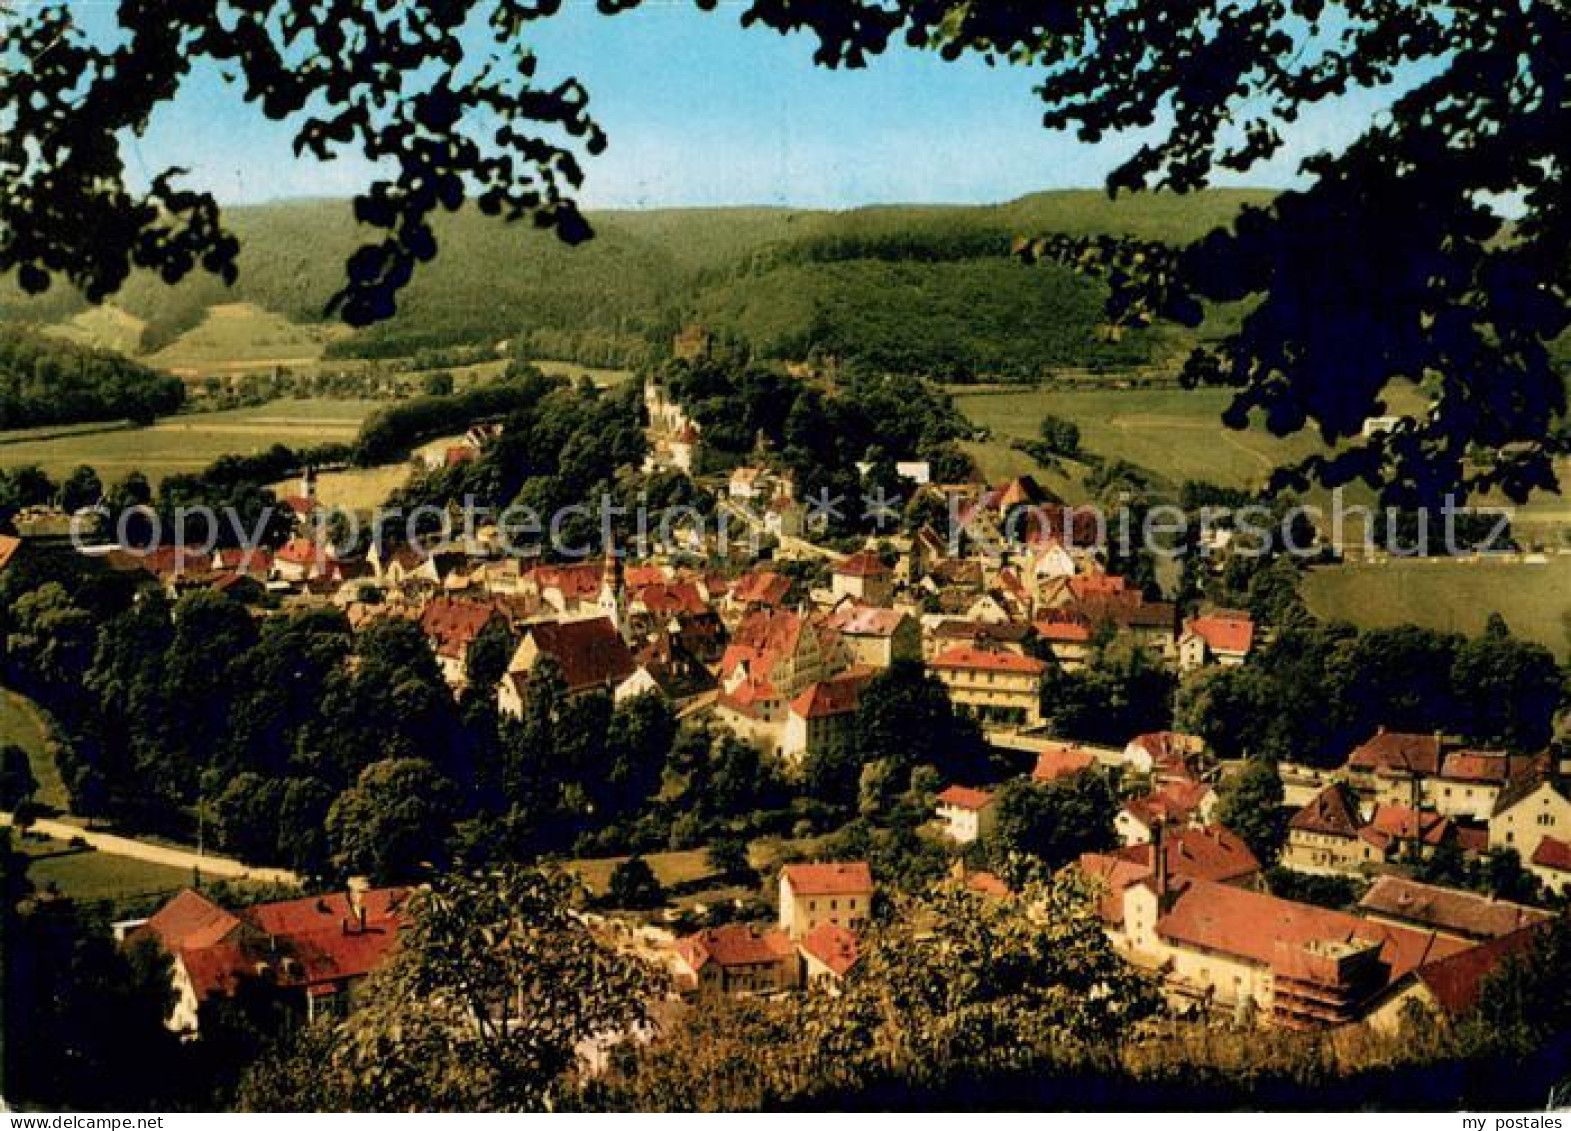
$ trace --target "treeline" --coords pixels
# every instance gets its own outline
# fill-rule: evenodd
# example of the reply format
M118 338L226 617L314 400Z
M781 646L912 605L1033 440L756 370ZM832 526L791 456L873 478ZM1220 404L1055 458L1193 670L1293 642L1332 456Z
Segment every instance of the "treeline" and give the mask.
M141 425L178 410L186 397L181 381L111 352L84 348L20 326L0 325L0 430L130 418Z
M1100 333L1104 300L1098 286L1059 266L1024 266L1001 255L957 260L870 259L788 262L764 272L739 276L698 293L693 305L695 319L708 327L737 335L763 356L793 360L818 357L854 362L875 371L922 375L945 381L1035 380L1064 365L1144 365L1164 348L1168 330L1145 330L1113 342Z
M354 445L353 458L359 466L374 466L407 458L417 445L440 436L463 431L477 422L502 418L512 411L532 405L542 394L538 372L528 367L514 366L501 378L458 393L420 396L379 409L364 422Z
M1282 626L1245 666L1210 668L1184 682L1177 699L1178 729L1202 735L1219 756L1298 761L1326 768L1340 765L1350 750L1383 726L1393 731L1452 734L1477 747L1533 753L1544 749L1553 735L1553 723L1566 695L1565 675L1547 648L1512 637L1502 619L1495 615L1483 635L1473 638L1411 626L1361 631L1343 622L1322 624L1307 618Z

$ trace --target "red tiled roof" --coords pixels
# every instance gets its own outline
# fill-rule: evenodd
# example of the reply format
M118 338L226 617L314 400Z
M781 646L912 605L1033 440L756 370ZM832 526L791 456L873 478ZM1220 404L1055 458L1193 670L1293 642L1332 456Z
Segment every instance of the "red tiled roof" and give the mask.
M995 795L991 791L956 785L951 785L939 793L936 798L939 804L978 812L994 803Z
M308 515L315 512L319 508L319 504L314 498L298 495L290 495L283 500L286 507L292 512L298 516Z
M1441 743L1439 737L1433 734L1414 734L1382 730L1351 752L1348 761L1348 768L1359 771L1404 772L1423 775L1435 775L1439 772Z
M733 923L700 931L676 941L677 951L692 970L698 971L711 961L721 967L780 963L792 957L794 949L784 931L767 930L760 934L750 925Z
M1200 880L1192 882L1178 897L1170 912L1158 920L1157 933L1171 941L1238 958L1284 973L1299 975L1314 964L1313 945L1362 941L1377 944L1390 982L1425 964L1469 948L1469 943L1434 934L1362 919L1345 913L1290 901L1228 885Z
M638 565L630 564L625 567L625 582L630 592L635 592L649 585L665 583L669 579L666 571L663 567L656 565Z
M735 580L730 589L730 596L733 601L743 605L758 604L776 607L785 599L792 583L789 578L776 573L764 571L746 574Z
M872 893L873 881L870 867L865 861L804 864L788 864L782 870L796 896L838 895Z
M1416 979L1427 987L1442 1010L1454 1018L1466 1013L1477 1005L1483 984L1487 977L1509 959L1526 954L1531 949L1541 925L1535 924L1427 964L1415 971Z
M933 659L932 667L945 669L991 671L1038 676L1047 669L1042 661L1010 652L987 650L966 646L948 648Z
M1556 838L1545 836L1540 842L1534 853L1531 861L1534 865L1560 871L1571 871L1571 844Z
M1260 870L1259 860L1241 838L1223 826L1212 825L1200 828L1178 828L1164 830L1162 846L1168 875L1172 880L1201 880L1228 882L1251 876ZM1149 874L1154 873L1154 853L1152 843L1122 847L1115 854L1118 858L1143 865Z
M456 466L477 460L480 454L475 448L464 445L445 448L444 456L444 465L448 467Z
M140 929L154 935L164 947L172 952L188 948L201 949L213 946L227 938L242 926L241 920L195 891L186 888L152 915Z
M1188 618L1185 622L1185 630L1202 638L1210 651L1221 654L1244 655L1251 650L1254 637L1254 625L1250 620L1207 616Z
M1488 830L1486 826L1470 826L1458 823L1456 827L1456 837L1458 845L1465 854L1474 855L1482 855L1488 851Z
M1453 781L1492 784L1503 784L1533 770L1540 760L1537 755L1514 755L1498 751L1456 750L1445 754L1440 774L1442 778Z
M599 593L604 579L605 568L602 562L585 561L568 565L541 565L531 571L539 590L556 589L567 604L585 600Z
M957 618L940 620L932 629L933 638L947 640L964 640L973 642L992 642L1000 644L1018 644L1026 638L1030 630L1027 625L1012 622L998 623Z
M568 692L575 692L597 686L612 686L625 680L636 668L634 657L610 620L600 617L570 622L541 622L526 627L525 632L541 653L551 656L559 664Z
M858 960L859 954L857 935L852 931L829 922L823 922L805 935L800 942L801 949L827 967L837 977L843 977Z
M1480 938L1495 938L1513 933L1526 926L1546 921L1552 917L1547 911L1470 892L1420 883L1397 876L1384 876L1377 879L1357 905L1362 912L1407 920L1425 926Z
M833 572L838 575L852 577L877 577L890 575L891 571L873 550L862 550L844 559L833 567Z
M145 553L131 552L132 557L138 559L143 568L164 578L189 572L200 573L206 571L211 560L207 554L171 545L157 547Z
M197 1000L204 1002L216 996L232 996L247 977L255 975L256 964L248 955L245 948L236 943L220 942L203 948L173 949L186 972Z
M1092 625L1078 613L1067 609L1049 610L1049 611L1033 623L1033 627L1040 638L1049 642L1064 643L1088 643L1093 635Z
M1132 799L1124 803L1123 808L1148 828L1158 823L1184 823L1199 811L1212 788L1207 784L1190 781L1171 781L1145 797Z
M779 700L781 694L768 679L750 677L742 681L729 691L722 691L718 698L719 705L731 708L750 717L757 717L767 713L769 705Z
M1095 755L1075 744L1060 744L1040 752L1031 775L1033 780L1047 782L1079 773L1087 769L1095 763Z
M460 659L466 654L469 647L491 621L506 616L493 604L445 598L430 601L421 614L420 625L423 633L433 640L440 655Z
M1452 833L1454 827L1450 820L1433 812L1415 810L1409 807L1392 805L1377 805L1366 828L1400 841L1418 841L1431 846L1440 844Z
M338 983L362 976L380 964L395 945L404 917L405 889L372 889L361 894L363 919L352 910L349 896L341 893L256 905L235 916L193 891L183 891L138 929L150 933L185 966L199 1000L233 992L241 982L266 969L279 985L329 991Z
M869 671L856 671L839 675L827 680L816 682L805 689L792 701L790 708L793 714L806 719L848 714L857 710L861 692L874 674Z
M370 889L362 894L360 904L364 914L364 926L359 925L348 896L342 892L254 906L241 913L246 921L271 938L299 964L298 974L291 976L286 968L277 974L282 984L311 985L359 977L376 968L392 950L404 921L407 888Z
M1169 771L1182 771L1187 773L1188 760L1203 751L1205 742L1197 736L1171 731L1161 731L1141 734L1132 739L1129 744L1145 751L1152 761L1154 768Z
M1246 879L1259 872L1259 861L1239 837L1219 825L1201 829L1170 830L1164 838L1163 849L1170 889L1175 891L1196 881L1227 883ZM1099 911L1104 921L1115 924L1123 921L1123 895L1131 885L1151 881L1155 873L1153 845L1127 846L1113 854L1085 853L1079 859L1080 868L1099 890Z
M744 663L756 678L766 678L777 664L797 651L806 622L803 618L792 612L757 609L743 618L725 651L721 661L721 672L730 673Z
M694 614L703 612L707 606L695 583L690 581L670 582L663 581L643 585L636 593L636 599L651 615L666 616L682 613Z
M1356 837L1363 825L1356 803L1343 785L1333 782L1290 818L1289 827L1306 832L1334 835L1349 838Z
M1066 579L1066 586L1074 598L1082 601L1095 598L1105 598L1118 596L1128 592L1127 581L1121 576L1102 573L1088 573L1073 576Z

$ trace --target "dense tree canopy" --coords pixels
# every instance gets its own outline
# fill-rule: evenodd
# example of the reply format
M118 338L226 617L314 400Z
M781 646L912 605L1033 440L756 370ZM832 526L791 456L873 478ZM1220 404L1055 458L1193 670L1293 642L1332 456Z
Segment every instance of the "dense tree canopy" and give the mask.
M127 418L146 424L158 415L175 412L185 400L185 388L180 380L113 353L86 349L18 326L0 326L0 429L4 429Z

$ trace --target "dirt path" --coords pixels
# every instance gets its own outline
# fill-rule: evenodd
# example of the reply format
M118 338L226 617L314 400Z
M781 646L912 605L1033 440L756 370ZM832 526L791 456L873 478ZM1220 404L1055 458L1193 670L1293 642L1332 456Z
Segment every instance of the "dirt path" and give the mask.
M58 820L35 820L30 830L67 842L78 839L95 849L105 853L178 868L193 869L206 876L227 879L245 879L259 882L301 885L301 878L286 869L254 867L229 858L203 854L190 850L149 843L109 833L93 831ZM0 825L9 826L13 824L12 813L0 811Z

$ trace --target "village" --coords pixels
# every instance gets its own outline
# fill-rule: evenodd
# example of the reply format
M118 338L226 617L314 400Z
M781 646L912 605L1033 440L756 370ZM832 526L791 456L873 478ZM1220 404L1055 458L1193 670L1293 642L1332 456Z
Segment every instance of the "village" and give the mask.
M313 477L308 469L287 504L298 532L278 550L107 552L112 569L143 571L173 597L200 588L270 599L270 608L334 605L358 628L391 617L417 624L454 695L464 692L470 649L491 624L505 624L519 641L494 692L499 711L516 718L527 712L532 677L549 664L569 697L601 693L620 703L648 695L666 700L680 719L718 725L792 773L848 737L868 683L898 665L922 665L937 678L955 711L977 722L991 748L1019 761L1024 779L1045 785L1103 773L1117 786L1116 846L1083 854L1069 868L1085 882L1116 952L1158 981L1173 1007L1217 1023L1320 1029L1359 1023L1394 1032L1418 1018L1431 1025L1472 1010L1487 976L1527 949L1552 916L1546 909L1413 878L1419 866L1444 854L1469 865L1510 851L1552 900L1571 882L1571 801L1552 756L1470 748L1444 735L1380 731L1349 749L1339 769L1280 764L1288 826L1277 866L1309 877L1352 877L1364 892L1353 907L1335 910L1269 893L1264 862L1218 816L1219 796L1243 764L1216 756L1202 737L1168 730L1128 735L1124 745L1073 742L1054 735L1043 696L1050 667L1075 672L1099 643L1116 637L1177 674L1246 665L1270 632L1241 610L1209 606L1186 616L1108 571L1095 545L1076 540L1072 515L1028 476L994 484L933 484L925 463L897 465L909 487L962 517L964 544L927 525L841 554L814 544L810 513L788 476L764 464L738 467L711 485L720 504L766 533L769 557L723 565L686 544L633 561L616 551L568 564L500 557L486 539L373 552L362 560L336 559L312 539ZM395 947L408 890L352 883L349 892L229 910L196 891L183 892L145 920L120 924L122 937L153 937L173 956L178 1006L169 1027L195 1037L202 1004L259 978L287 993L305 1017L348 1011L357 986ZM832 991L853 972L881 899L880 878L866 859L821 859L780 866L772 920L730 921L675 934L648 913L596 912L596 933L665 967L681 1000L699 1009L721 997ZM976 778L939 782L925 834L952 853L951 881L981 900L1020 899L995 871L968 865L968 850L995 837L1000 783ZM651 469L692 474L703 438L694 421L652 380L643 391ZM473 460L498 433L477 427L439 457L447 464ZM1003 537L1025 514L1025 538Z

